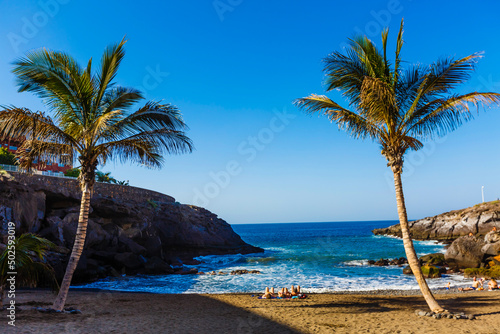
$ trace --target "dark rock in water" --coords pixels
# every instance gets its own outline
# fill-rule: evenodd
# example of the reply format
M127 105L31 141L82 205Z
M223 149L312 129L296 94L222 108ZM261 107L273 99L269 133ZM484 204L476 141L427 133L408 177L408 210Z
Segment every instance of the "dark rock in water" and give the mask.
M387 266L389 265L389 261L386 259L381 259L373 263L373 265L378 266Z
M452 241L462 236L467 236L470 232L477 236L484 236L495 226L500 229L500 201L494 201L492 202L482 203L466 209L452 211L435 216L409 222L410 231L413 239L418 240L429 240ZM402 237L400 225L396 224L386 228L376 229L371 232L377 235L389 235Z
M234 270L229 274L234 275L251 274L260 274L261 272L257 270L253 270L249 271L249 270L244 269L242 270Z
M437 278L441 277L441 272L442 274L443 269L434 266L426 265L421 267L422 272L425 278ZM408 266L404 268L403 269L403 274L412 275L413 275L413 273L410 267Z
M382 259L382 258L376 261L372 260L370 260L369 259L368 264L378 266L383 266L396 265L401 266L408 263L406 258L402 257L400 258L396 258L391 260L389 259Z
M476 268L480 266L483 258L483 254L481 250L484 245L484 241L473 236L465 236L457 239L450 245L445 254L445 258L447 263L451 266L459 268Z
M202 255L243 254L263 252L263 249L246 244L233 230L229 224L209 211L199 207L177 203L174 198L157 192L134 187L100 183L96 183L91 203L90 214L84 253L74 277L73 283L87 282L110 275L149 273L170 273L174 270L167 264L173 259L178 259L179 264L198 264L193 258ZM49 253L48 260L56 272L56 278L62 279L74 240L78 221L81 194L76 180L36 175L13 173L13 178L2 177L0 184L0 236L6 235L6 221L15 221L17 233L33 232L41 234L60 247Z
M419 258L421 265L428 264L428 265L441 266L446 266L445 258L444 254L440 253L435 253L431 254L425 255Z
M441 277L441 273L439 269L437 267L430 265L425 265L421 267L422 272L425 278L437 278Z
M155 275L159 275L170 274L174 273L174 269L159 257L153 257L149 259L148 259L146 263L144 265L145 272L146 274Z
M174 274L185 275L189 275L196 274L198 273L198 269L194 268L193 268L186 270L182 269L175 271Z

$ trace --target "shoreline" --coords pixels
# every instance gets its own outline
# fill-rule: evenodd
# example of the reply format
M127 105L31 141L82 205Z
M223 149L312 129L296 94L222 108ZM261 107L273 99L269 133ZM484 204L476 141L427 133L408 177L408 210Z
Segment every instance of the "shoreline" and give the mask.
M475 291L442 293L436 294L438 301L447 309L453 312L463 312L476 315L476 320L436 319L416 316L415 311L427 308L423 297L416 295L393 295L390 290L376 294L358 293L310 293L306 299L294 300L264 300L252 297L250 293L218 294L166 294L136 293L100 290L85 291L77 289L70 290L66 306L81 310L83 314L46 314L35 311L33 307L50 307L55 296L50 290L24 289L17 292L16 303L23 310L17 314L16 327L23 333L153 333L360 333L417 333L421 332L432 333L495 333L500 326L500 291ZM5 320L4 313L0 311L0 332L10 333Z

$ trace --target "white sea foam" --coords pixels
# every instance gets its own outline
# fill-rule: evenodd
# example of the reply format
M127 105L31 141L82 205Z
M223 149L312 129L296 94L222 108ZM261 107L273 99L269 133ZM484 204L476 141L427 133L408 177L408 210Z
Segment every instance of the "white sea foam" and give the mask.
M352 261L347 261L343 262L344 265L349 266L365 266L369 265L368 260L350 260Z

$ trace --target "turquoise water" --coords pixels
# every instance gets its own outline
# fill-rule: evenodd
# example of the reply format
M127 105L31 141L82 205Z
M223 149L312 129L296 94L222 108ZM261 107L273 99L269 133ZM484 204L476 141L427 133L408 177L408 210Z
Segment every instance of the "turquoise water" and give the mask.
M232 225L233 229L247 242L265 249L265 253L243 255L207 256L197 258L203 264L187 267L195 267L204 272L217 271L229 272L238 269L259 270L262 274L232 275L187 275L143 276L110 278L80 287L130 291L143 291L161 293L220 293L261 291L267 286L280 287L298 283L307 292L362 291L384 289L419 289L413 276L403 275L401 267L394 266L382 267L367 265L369 259L392 258L405 256L401 239L391 237L375 236L371 233L371 229L389 226L398 222L392 221L359 222L251 224ZM433 241L415 242L415 248L419 255L437 252L444 252L444 246ZM464 279L459 275L452 275L427 281L431 287L444 287L447 282L452 282L452 286L463 285Z

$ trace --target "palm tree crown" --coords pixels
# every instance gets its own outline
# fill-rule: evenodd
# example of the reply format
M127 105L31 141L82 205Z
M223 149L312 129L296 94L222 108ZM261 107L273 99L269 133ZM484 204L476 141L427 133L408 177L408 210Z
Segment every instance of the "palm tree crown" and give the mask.
M403 157L408 149L418 150L423 146L422 140L436 136L441 136L455 129L463 122L472 118L470 104L476 105L500 102L500 95L496 93L486 93L474 92L460 95L453 92L457 87L467 81L474 70L476 61L482 56L478 53L456 60L448 58L439 60L429 66L413 65L404 70L400 67L402 62L400 55L403 43L403 21L398 35L394 63L388 59L387 50L388 28L382 32L382 50L377 49L373 42L365 36L360 36L350 41L349 46L345 53L334 52L324 59L327 91L338 90L350 101L349 108L345 108L325 96L313 94L306 98L296 99L295 104L310 113L322 113L356 138L372 138L381 144L383 155L387 158L388 166L400 172L403 165Z
M178 109L173 105L150 101L134 112L130 112L131 107L143 98L141 92L132 88L127 88L115 85L113 81L124 55L123 47L125 40L106 49L102 58L99 70L92 74L92 58L84 69L68 54L46 50L38 50L15 62L14 72L17 77L20 92L29 91L40 96L53 113L52 118L42 113L20 108L8 107L2 114L1 130L5 136L25 136L26 140L19 151L21 166L27 167L35 159L45 161L49 159L64 162L77 158L82 168L81 177L93 184L97 164L104 164L110 159L135 162L148 167L159 167L163 164L162 152L173 153L189 152L193 149L191 141L183 131L187 128Z

